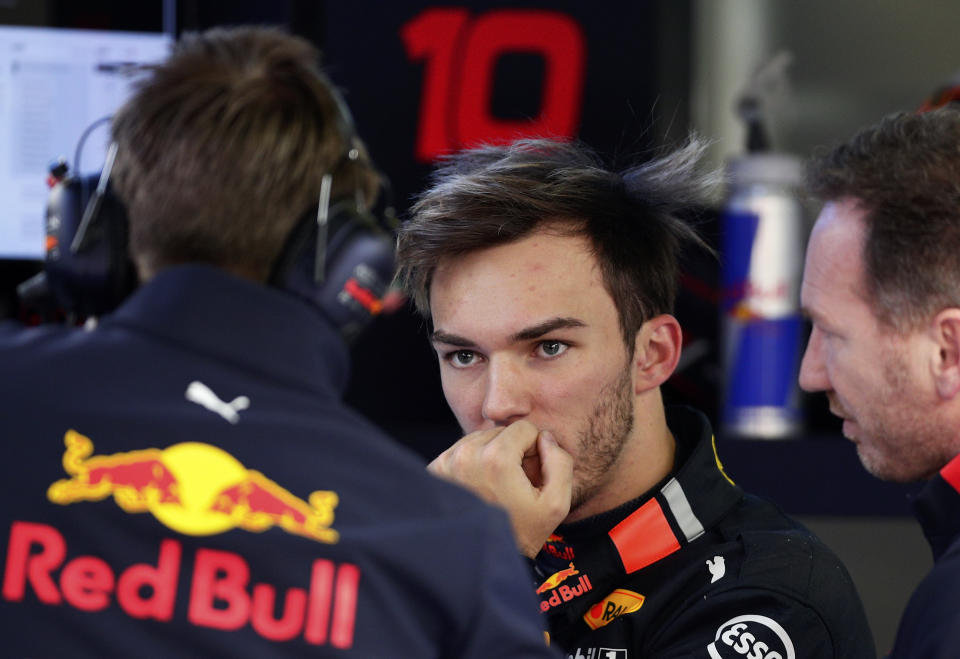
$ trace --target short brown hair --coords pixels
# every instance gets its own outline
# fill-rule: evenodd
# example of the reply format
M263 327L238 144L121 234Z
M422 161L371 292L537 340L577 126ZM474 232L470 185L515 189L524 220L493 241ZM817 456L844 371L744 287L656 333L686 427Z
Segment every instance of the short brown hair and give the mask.
M435 268L442 259L518 240L545 226L589 238L602 271L604 283L617 308L625 343L632 348L636 332L646 320L658 314L672 312L677 285L679 248L686 240L704 245L696 233L679 215L706 205L717 178L697 172L705 146L694 138L687 146L622 173L607 170L594 152L581 143L537 139L520 141L508 146L487 146L462 152L445 159L435 172L431 185L418 199L412 210L412 219L401 228L398 246L398 279L423 314L429 316L429 289Z
M293 225L318 199L322 175L335 169L334 188L360 185L371 199L376 180L364 153L356 162L344 158L350 148L363 146L352 142L352 128L338 106L339 99L319 67L319 53L309 42L274 29L246 27L214 30L182 37L167 61L154 67L114 119L112 131L118 150L111 180L130 215L131 251L142 274L151 275L164 266L187 262L205 262L263 282Z
M848 141L827 151L818 152L807 167L807 185L812 194L828 202L847 197L855 198L866 211L867 231L863 255L865 267L867 292L872 296L877 317L895 330L904 331L917 327L943 308L960 307L960 110L946 107L926 113L891 115L857 133Z

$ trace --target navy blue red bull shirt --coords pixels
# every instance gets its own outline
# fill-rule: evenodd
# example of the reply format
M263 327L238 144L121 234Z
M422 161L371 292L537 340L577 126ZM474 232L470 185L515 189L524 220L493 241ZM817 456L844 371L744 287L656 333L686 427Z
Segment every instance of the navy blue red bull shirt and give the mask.
M54 327L0 329L0 498L0 531L2 651L3 656L58 657L288 656L439 657L548 656L541 619L505 515L458 488L429 476L421 463L340 402L348 365L343 341L319 312L292 297L203 265L166 269L91 330Z
M743 493L722 470L707 418L690 408L670 408L667 423L678 443L675 472L644 496L605 513L557 528L536 559L536 571L546 577L537 590L542 611L548 616L552 642L573 659L703 658L708 659L870 659L877 657L863 607L848 572L834 554L809 531L780 512L774 505Z
M960 456L957 456L928 481L912 502L914 510L932 550L934 563L930 573L926 575L910 598L898 628L891 659L905 659L919 657L927 659L953 659L960 656L960 561Z

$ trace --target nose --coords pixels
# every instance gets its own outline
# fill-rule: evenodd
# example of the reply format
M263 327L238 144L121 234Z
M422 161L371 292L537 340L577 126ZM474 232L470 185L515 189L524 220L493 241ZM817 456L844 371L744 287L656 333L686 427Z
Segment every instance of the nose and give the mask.
M527 416L531 410L531 394L528 383L522 371L522 366L513 363L506 359L502 360L492 359L488 368L482 410L484 421L494 426L508 425Z
M799 378L799 384L802 389L808 392L826 391L830 388L823 357L823 336L819 329L814 325L801 363Z

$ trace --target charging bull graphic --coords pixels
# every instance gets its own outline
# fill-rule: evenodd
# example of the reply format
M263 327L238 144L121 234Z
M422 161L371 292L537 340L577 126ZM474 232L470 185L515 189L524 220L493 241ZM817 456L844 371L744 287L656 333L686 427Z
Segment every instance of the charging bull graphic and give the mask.
M336 543L339 535L331 526L339 496L335 492L319 490L311 493L308 501L303 501L256 470L248 470L230 454L215 446L197 442L179 443L163 449L152 448L108 455L93 455L93 441L72 429L65 434L64 468L71 478L58 480L47 489L49 501L63 505L84 501L100 501L111 495L118 506L128 513L148 512L167 527L187 535L211 535L237 528L258 533L276 526L290 533L326 543Z
M537 594L541 594L549 590L556 588L569 577L580 573L579 572L571 561L569 568L563 569L555 573L545 580L536 591Z

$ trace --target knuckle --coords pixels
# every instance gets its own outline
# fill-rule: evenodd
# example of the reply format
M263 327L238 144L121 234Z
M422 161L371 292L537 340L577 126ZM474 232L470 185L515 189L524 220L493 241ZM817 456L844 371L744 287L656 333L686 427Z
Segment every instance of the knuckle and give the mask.
M448 471L456 473L463 473L469 467L471 460L469 459L470 451L458 450L450 454L446 462L446 467Z
M490 444L484 449L482 461L488 473L494 474L500 474L509 468L510 456L497 445Z

